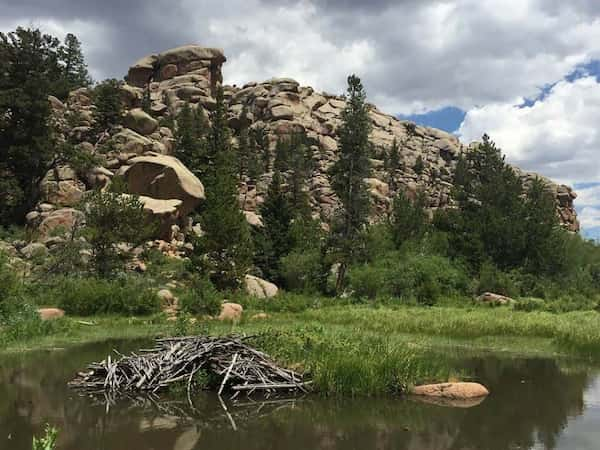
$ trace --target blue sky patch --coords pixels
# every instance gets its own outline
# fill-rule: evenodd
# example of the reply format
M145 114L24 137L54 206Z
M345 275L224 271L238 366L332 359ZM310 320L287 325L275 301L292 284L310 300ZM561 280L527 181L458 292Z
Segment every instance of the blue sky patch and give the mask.
M456 107L450 106L422 114L404 115L399 115L398 118L402 120L409 120L421 125L440 129L452 133L456 132L465 118L466 112Z

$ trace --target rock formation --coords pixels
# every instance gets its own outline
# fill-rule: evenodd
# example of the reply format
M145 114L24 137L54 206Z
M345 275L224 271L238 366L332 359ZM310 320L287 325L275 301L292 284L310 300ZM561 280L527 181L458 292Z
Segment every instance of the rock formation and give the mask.
M162 125L165 119L174 117L186 102L208 114L215 104L215 89L222 81L222 66L226 59L222 50L189 45L142 58L131 67L121 88L123 102L126 108L123 124L108 135L96 135L93 131L93 103L91 92L84 88L71 92L65 105L55 99L51 102L57 120L65 134L80 142L81 148L98 153L103 149L104 165L81 178L68 168L62 167L50 172L41 184L42 203L28 218L34 227L54 219L56 208L74 206L85 190L96 186L105 187L115 175L125 176L130 192L158 200L180 200L170 204L170 223L175 222L182 226L189 226L184 217L205 198L202 183L171 155L174 148L173 131ZM272 152L278 137L301 131L305 133L313 151L314 167L306 186L314 214L326 222L338 203L326 175L337 154L337 130L345 103L344 97L318 92L291 79L275 78L260 83L252 82L241 87L224 86L225 95L229 108L229 123L234 132L245 126L264 129ZM453 177L459 155L469 150L456 136L436 129L416 125L385 114L372 105L370 115L373 126L371 140L376 155L386 154L396 139L399 146L400 168L391 173L385 167L382 159L372 159L372 176L366 180L373 200L373 220L388 211L393 198L400 189L413 196L417 191L425 192L428 208L432 211L452 205L451 192ZM243 179L240 183L240 205L249 221L259 227L261 223L258 208L264 198L271 174L265 172L255 184ZM573 203L576 195L570 187L556 184L545 178L548 188L556 198L557 212L563 225L571 231L579 231L579 225ZM527 187L536 175L516 169ZM141 110L144 94L149 94L151 115ZM144 200L149 209L154 209L150 201Z

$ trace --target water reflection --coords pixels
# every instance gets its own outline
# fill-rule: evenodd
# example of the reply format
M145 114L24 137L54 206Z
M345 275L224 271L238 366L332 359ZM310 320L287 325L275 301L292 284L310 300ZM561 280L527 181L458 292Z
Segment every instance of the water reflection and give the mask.
M49 422L61 428L59 444L60 450L133 450L290 449L378 449L443 450L534 448L592 449L597 437L597 426L600 408L593 400L600 383L584 368L560 369L555 361L542 359L471 358L460 362L492 391L492 395L479 405L469 408L452 408L395 398L379 399L320 399L313 396L293 400L283 399L260 403L245 399L226 405L231 417L226 414L216 396L207 393L195 399L195 411L185 402L167 398L157 403L147 399L118 403L106 414L105 406L79 396L67 388L66 383L81 367L106 355L116 344L101 344L68 351L14 356L0 360L0 449L30 449L32 433L40 433L45 423ZM119 344L119 350L128 351L147 343Z

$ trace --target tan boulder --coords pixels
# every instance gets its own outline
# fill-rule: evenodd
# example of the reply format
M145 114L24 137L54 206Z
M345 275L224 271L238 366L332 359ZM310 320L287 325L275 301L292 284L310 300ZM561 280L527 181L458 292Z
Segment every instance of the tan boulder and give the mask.
M157 55L149 55L137 61L129 70L127 77L126 77L128 84L138 87L143 87L150 81L154 74L154 67L158 60Z
M255 276L250 275L246 275L245 280L245 289L247 293L251 296L259 298L271 298L276 296L278 292L278 287L272 283Z
M65 311L61 309L55 308L41 308L37 310L41 320L44 321L52 320L64 317L65 315Z
M20 252L26 259L30 259L35 258L46 256L48 253L48 248L42 243L37 242L33 242L22 248Z
M138 196L139 200L143 205L144 211L151 217L157 221L159 227L158 232L158 236L166 239L170 239L171 231L171 227L178 222L181 217L180 209L184 203L180 200L174 199L164 200L156 199L145 196Z
M182 204L178 209L182 217L188 214L205 198L204 188L199 179L193 174L175 157L153 153L149 153L143 156L134 158L128 161L129 166L124 174L128 184L128 192L161 200L181 200Z
M218 316L218 320L223 321L239 322L242 318L243 308L240 304L226 302L222 304L221 309L220 315Z
M112 141L119 152L124 154L128 154L132 153L139 154L149 151L153 148L153 141L139 134L133 130L128 128L125 128L113 136Z
M159 125L157 120L152 117L140 108L136 108L131 110L130 110L124 118L124 125L129 128L140 134L145 136L151 134L158 129Z
M40 237L42 240L50 236L54 232L70 232L74 226L80 225L84 222L85 218L84 214L80 211L72 208L63 208L51 212L41 223L39 226Z
M465 382L451 382L449 383L444 383L425 385L413 387L410 391L410 394L417 396L424 396L434 398L442 398L456 400L461 400L485 397L489 395L489 390L479 383Z
M243 211L246 220L248 224L252 226L257 228L261 228L264 226L262 220L261 216L255 213L256 212L247 211Z
M514 303L514 299L502 295L489 292L485 292L477 298L477 301L482 303L498 305L508 305Z

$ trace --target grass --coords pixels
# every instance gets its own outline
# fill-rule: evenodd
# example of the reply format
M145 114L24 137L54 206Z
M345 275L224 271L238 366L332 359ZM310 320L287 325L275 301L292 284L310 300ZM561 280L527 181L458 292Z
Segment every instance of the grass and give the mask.
M561 314L514 311L508 308L465 307L373 307L362 305L311 307L293 312L269 312L269 319L251 320L259 304L250 302L243 321L234 325L211 320L191 324L186 320L168 323L162 315L139 318L104 316L83 319L66 318L56 334L20 341L10 342L0 353L31 349L65 347L73 344L111 339L149 338L161 335L203 333L218 334L241 333L255 335L253 344L269 353L282 364L308 372L320 392L327 395L376 395L403 391L408 386L419 383L470 378L459 363L466 354L485 351L527 355L558 357L574 356L600 360L600 314L592 311ZM282 309L280 305L270 309Z

